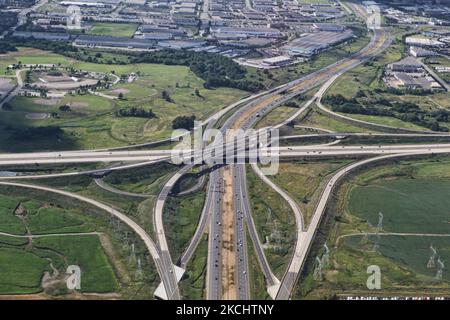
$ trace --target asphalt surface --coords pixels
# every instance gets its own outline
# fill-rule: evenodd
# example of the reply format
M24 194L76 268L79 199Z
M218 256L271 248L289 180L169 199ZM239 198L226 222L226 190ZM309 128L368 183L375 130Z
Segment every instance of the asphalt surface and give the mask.
M297 240L295 252L289 267L280 284L280 288L276 295L276 299L288 299L294 287L299 271L305 260L316 230L324 213L328 199L336 183L348 172L369 162L406 155L419 154L450 153L450 144L431 145L361 146L334 146L330 145L281 147L278 152L280 157L308 157L386 154L380 157L361 161L349 166L338 172L329 182L314 213L313 220L305 232L301 212L294 210L297 226ZM320 107L320 96L338 76L366 61L385 49L390 44L391 38L383 30L376 31L369 45L358 53L299 79L265 92L248 97L221 110L202 123L212 125L221 117L238 106L245 105L228 118L221 129L222 133L244 117L243 129L249 129L260 117L294 97L320 84L325 83L319 93L291 117L276 127L289 123L318 100ZM248 199L244 164L239 163L231 165L233 180L233 192L235 217L236 279L239 299L250 299L248 272L247 229L263 272L269 287L279 284L276 278L271 271L258 236L251 212ZM0 184L43 190L75 198L92 204L109 212L130 226L144 241L157 266L168 299L181 299L171 256L167 245L162 218L164 204L173 187L181 176L190 169L189 164L173 176L166 184L158 196L153 213L155 230L158 240L157 246L140 226L116 210L94 200L59 190L34 185L0 182ZM209 243L207 273L207 299L218 299L222 298L221 277L221 213L221 194L223 190L223 178L220 170L216 170L211 173L206 201L194 237L180 260L181 266L185 266L194 252L209 222ZM136 162L154 163L168 160L170 150L144 151L116 151L108 150L0 155L0 165L19 164L53 163L108 162L135 162L127 167L144 165ZM38 177L49 177L85 174L87 171L50 175L43 175ZM248 111L260 105L265 105L247 118ZM274 189L282 195L283 190L273 185ZM127 146L113 149L118 150L138 146ZM361 7L356 7L359 13L364 16ZM272 101L266 106L263 101ZM148 146L152 143L139 145Z

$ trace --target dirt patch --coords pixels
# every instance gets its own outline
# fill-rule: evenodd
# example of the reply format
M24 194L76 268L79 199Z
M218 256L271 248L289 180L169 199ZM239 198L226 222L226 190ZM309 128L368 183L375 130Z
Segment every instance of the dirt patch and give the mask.
M14 86L11 80L12 79L6 78L0 78L0 93L5 92L7 92L13 88Z
M51 116L47 113L27 113L25 116L26 119L35 120L43 120L48 118Z
M234 219L235 219L233 207L233 197L232 176L231 169L228 165L224 170L223 174L224 182L224 188L222 212L222 224L223 228L222 241L222 277L223 299L228 300L237 300L237 293L235 279L236 260L234 244Z
M36 99L34 102L37 104L49 106L54 106L60 103L60 99L45 99L39 98L41 99Z
M24 206L23 207L22 203L19 203L15 209L14 211L14 215L18 216L22 216L26 215L26 210Z
M118 88L111 91L111 92L116 94L120 94L120 93L124 94L128 94L130 91L130 90L122 88Z
M80 108L85 108L89 106L89 104L85 102L70 102L72 103L68 103L68 104L70 107L75 109Z
M270 104L276 100L280 98L279 94L272 97L267 99L266 99L260 103L254 106L247 111L243 114L241 116L234 124L231 129L236 129L241 128L243 123L249 119L252 115L257 113L257 112Z

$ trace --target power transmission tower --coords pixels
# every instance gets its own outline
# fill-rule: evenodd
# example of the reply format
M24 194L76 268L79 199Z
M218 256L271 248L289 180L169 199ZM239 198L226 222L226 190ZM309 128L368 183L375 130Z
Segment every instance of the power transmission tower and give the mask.
M431 269L436 267L435 260L437 253L436 249L431 245L430 246L431 255L430 256L427 264L427 268Z
M321 260L317 255L316 260L316 264L313 275L314 280L318 281L322 281L323 280L322 271L322 262Z

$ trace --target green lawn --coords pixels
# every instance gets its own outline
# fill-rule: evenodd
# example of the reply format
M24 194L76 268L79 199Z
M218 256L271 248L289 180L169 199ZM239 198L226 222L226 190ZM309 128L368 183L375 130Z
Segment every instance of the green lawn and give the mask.
M323 190L324 185L331 174L348 163L348 161L332 160L327 161L317 162L311 161L296 161L288 163L286 162L281 162L278 173L276 175L269 177L276 185L282 188L291 195L291 196L297 203L301 209L306 224L308 224L316 206L318 198Z
M192 238L196 229L198 221L200 217L205 199L206 193L203 191L188 196L180 197L171 197L167 202L164 212L164 219L166 235L171 251L172 258L175 262L180 257Z
M432 237L425 234L450 234L450 220L448 195L450 191L450 162L447 156L421 160L405 160L390 164L367 169L341 186L336 192L338 198L330 204L329 214L335 215L327 229L322 230L331 249L331 264L324 269L325 281L319 282L312 280L313 258L319 252L316 247L311 254L311 259L307 266L308 273L298 285L296 298L325 298L337 294L402 296L407 295L445 295L450 288L449 275L444 269L443 281L435 281L436 268L430 269L426 267L430 253L430 244L435 247L445 265L450 258L450 237ZM382 289L376 292L368 290L365 285L368 276L366 270L369 265L379 265L382 273ZM375 232L378 221L378 211L384 214L382 233L409 233L416 234L403 236L385 235L364 237L364 231ZM374 249L375 242L379 247Z
M105 36L128 37L132 37L137 29L138 25L136 24L114 23L109 23L97 22L92 24L92 27L88 30L87 34L92 34Z
M32 252L26 251L22 249L0 245L0 264L1 268L0 277L0 294L15 294L36 293L42 290L40 286L41 278L45 270L48 269L48 261L38 256Z
M385 231L390 232L444 233L450 233L450 218L449 214L450 198L447 196L450 191L450 180L442 179L408 179L402 178L393 180L382 180L366 186L357 186L350 191L348 208L349 212L376 225L378 218L378 211L384 214L383 226Z
M282 122L283 121L288 118L299 109L295 108L289 107L282 106L284 107L279 107L273 110L263 117L255 126L257 129L275 125Z
M349 133L356 132L374 132L371 130L359 127L340 121L334 119L318 111L313 110L298 124L300 125L313 127L330 130L337 132Z
M65 257L63 266L63 261L59 261L59 263L55 267L66 269L66 265L78 265L81 270L81 292L115 292L118 288L118 282L98 239L97 236L80 236L75 238L65 237L39 238L35 243L36 247L54 250Z
M374 116L355 114L350 114L352 115L345 114L345 115L355 119L366 121L382 125L385 125L397 128L401 128L420 131L429 130L429 129L416 125L412 123L405 122L396 118L391 117L379 116Z
M17 200L11 197L0 195L0 231L8 233L17 234L24 234L26 230L22 222L19 217L15 216L14 211L19 203Z
M277 277L282 277L290 260L295 236L295 219L292 210L284 199L277 193L258 178L251 168L247 167L247 174L248 188L250 195L250 204L256 227L261 241L265 244L268 237L269 241L268 246L265 251L269 263L274 273Z
M369 248L371 243L378 242L379 252L384 256L392 260L401 265L410 269L416 273L418 279L425 281L433 284L436 273L436 268L427 268L427 263L431 253L430 244L437 250L439 256L444 263L450 261L450 237L440 237L442 238L422 236L421 237L405 236L382 236L378 240L374 235L369 238ZM361 236L346 238L345 245L361 250L368 249ZM450 281L450 272L443 272L443 279Z
M185 274L183 278L180 283L180 288L182 296L186 299L193 300L201 300L205 299L204 291L206 286L206 274L207 266L208 246L208 242L206 234L200 242L195 252L187 266Z

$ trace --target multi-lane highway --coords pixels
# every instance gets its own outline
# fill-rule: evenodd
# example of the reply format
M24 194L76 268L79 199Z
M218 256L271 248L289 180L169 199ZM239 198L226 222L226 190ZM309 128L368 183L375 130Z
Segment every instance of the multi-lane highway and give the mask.
M335 78L337 73L339 75L370 59L377 54L387 48L391 40L389 36L383 31L374 33L372 40L368 46L352 57L341 61L304 77L291 82L283 87L257 99L241 108L232 115L225 123L222 129L237 128L248 129L264 114L281 105L285 102L319 84ZM235 216L238 217L242 212L238 209L245 208L249 208L247 193L246 189L239 187L245 184L245 177L242 173L245 169L245 165L238 164L232 168L235 174L232 178L238 180L240 183L233 183L234 206ZM261 268L270 270L270 267L263 262L267 261L259 241L253 241ZM280 156L312 155L317 152L314 150L308 151L289 149L280 151ZM237 241L245 241L245 230L239 224L239 220L236 219L237 223L234 230ZM240 265L247 265L245 247L241 250L236 252L237 256L235 260L239 261ZM236 279L238 288L246 288L248 281L241 274L237 274ZM247 225L250 229L250 234L252 234L254 224L251 223L252 216L250 210L245 210L243 214L251 221ZM208 284L208 291L213 286L220 286L219 280L212 284L211 280ZM266 272L266 279L269 287L272 287L268 275L271 271ZM212 179L221 179L219 174ZM210 259L210 264L217 259ZM325 151L321 150L317 153L322 153ZM310 105L306 105L305 109ZM333 152L329 150L325 152Z
M256 122L259 116L282 104L286 101L331 78L336 74L340 74L359 64L376 52L383 49L387 40L384 34L375 34L370 44L358 54L316 72L264 93L243 100L250 101L236 112L227 120L222 128L223 133L230 128L239 128L248 129ZM232 167L232 187L233 211L225 214L233 214L234 227L232 233L235 267L236 272L235 279L236 283L237 297L245 299L250 297L249 287L246 236L246 227L248 228L259 262L264 273L269 287L275 286L279 282L273 275L268 264L254 224L248 200L245 177L245 166L240 163ZM114 162L165 161L172 154L172 150L144 151L110 151L42 153L34 154L0 155L0 165L21 164L45 164L95 162ZM226 190L223 187L221 171L214 171L211 175L211 180L207 199L201 221L200 227L204 226L209 214L211 215L210 224L210 240L208 259L208 279L207 294L209 298L221 298L222 292L222 224L223 216L221 192ZM183 172L180 172L165 186L160 194L154 211L155 225L159 248L161 252L162 262L165 272L162 278L168 298L179 298L175 273L165 237L162 218L162 213L165 200L171 189ZM312 149L285 148L280 150L279 157L288 157L342 154L354 152L356 150ZM227 112L240 104L236 103L207 119L206 123L213 123ZM203 230L199 228L188 250L187 258L191 255ZM380 149L370 150L362 148L357 152L365 154L372 152L384 152Z
M296 222L296 241L293 255L284 276L279 280L273 273L267 259L252 216L246 181L246 168L244 162L226 163L226 167L215 166L210 175L206 200L195 233L178 262L181 268L174 265L173 261L177 258L171 256L165 234L163 216L165 202L179 179L198 163L185 165L166 182L158 196L152 214L157 243L135 222L118 211L97 201L76 194L36 185L0 181L0 185L37 189L77 199L101 208L130 226L143 240L155 262L162 283L157 290L159 297L166 299L181 299L181 295L178 286L178 282L206 230L208 230L208 251L206 285L206 298L211 299L236 298L241 299L251 299L247 245L247 236L251 241L270 295L273 299L289 299L306 258L332 192L341 179L350 171L375 161L404 156L450 153L450 143L378 145L339 145L340 139L349 136L436 137L449 136L441 134L411 132L407 133L398 128L377 125L381 130L406 133L394 134L327 133L287 137L283 139L301 139L311 137L330 137L337 140L331 144L272 147L268 145L259 147L259 153L270 150L273 155L286 159L317 157L357 157L378 156L354 163L341 170L328 181L309 225L305 225L302 213L297 204L287 193L262 174L255 162L251 165L260 178L283 197L291 206ZM319 91L294 114L274 127L279 128L293 121L315 103L326 112L347 121L356 121L358 125L374 125L367 122L355 120L332 112L321 105L320 98L339 76L372 58L387 48L392 41L387 29L373 30L371 42L359 52L317 71L283 85L243 99L213 114L200 125L213 128L220 119L236 109L225 121L219 130L225 137L235 138L227 129L250 129L262 116L296 96L320 85ZM0 166L99 162L110 163L121 162L120 166L103 169L54 174L5 176L0 180L63 177L85 174L100 174L115 170L123 170L164 161L171 161L174 150L130 150L138 146L127 146L118 148L86 151L72 151L6 154L0 154ZM351 4L351 8L364 18L368 15L361 6ZM107 190L125 195L134 196L109 187L96 180L98 184ZM234 141L224 145L234 151L243 151L234 147ZM202 148L207 151L218 146L218 142ZM186 158L190 158L192 150L185 150ZM214 159L223 160L222 153ZM139 146L148 146L155 143L147 143ZM257 159L256 155L250 154L251 158Z

